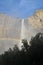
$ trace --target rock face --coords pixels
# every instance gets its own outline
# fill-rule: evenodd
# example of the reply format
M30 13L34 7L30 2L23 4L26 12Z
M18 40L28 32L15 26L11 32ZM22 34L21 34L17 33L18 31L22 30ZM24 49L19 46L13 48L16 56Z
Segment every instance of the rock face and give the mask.
M28 21L28 19L25 19L13 18L4 14L0 14L0 53L4 52L4 51L8 50L9 47L13 48L12 47L15 45L13 44L18 44L19 48L21 45L20 41L24 36L28 41L32 35L32 32L31 27ZM24 19L24 24L23 22ZM22 38L22 36L23 36L23 37Z
M11 16L7 16L4 14L0 14L0 53L2 53L4 51L8 50L9 46L10 47L12 48L14 45L14 44L19 42L21 29L21 19L16 18L18 19L14 18L16 19L9 17Z
M39 10L41 11L37 11L34 15L29 18L25 19L13 18L9 16L4 14L0 14L0 53L2 53L10 48L8 47L12 47L11 48L15 45L13 44L17 44L20 48L21 45L20 43L21 37L22 36L23 36L29 41L31 39L31 35L32 36L39 32L43 32L43 10ZM22 22L24 19L24 23ZM22 34L22 35L21 36L21 34Z
M29 21L33 28L35 29L39 28L37 29L42 29L43 27L43 10L38 10L40 11L36 11L36 13L32 16L29 18Z

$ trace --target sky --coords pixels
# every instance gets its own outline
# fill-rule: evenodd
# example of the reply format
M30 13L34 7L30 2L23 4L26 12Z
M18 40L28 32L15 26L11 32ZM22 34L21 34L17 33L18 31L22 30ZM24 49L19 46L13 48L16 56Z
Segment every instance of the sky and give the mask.
M43 0L0 0L0 13L4 13L10 16L22 18L27 18L33 14L36 10L43 9Z

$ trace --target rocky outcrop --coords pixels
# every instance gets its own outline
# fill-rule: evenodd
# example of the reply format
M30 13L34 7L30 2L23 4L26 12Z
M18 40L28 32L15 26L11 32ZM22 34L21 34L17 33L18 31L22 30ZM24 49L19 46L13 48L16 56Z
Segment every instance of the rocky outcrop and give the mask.
M33 28L36 29L42 29L43 27L43 10L39 10L35 12L34 15L29 18L29 21Z

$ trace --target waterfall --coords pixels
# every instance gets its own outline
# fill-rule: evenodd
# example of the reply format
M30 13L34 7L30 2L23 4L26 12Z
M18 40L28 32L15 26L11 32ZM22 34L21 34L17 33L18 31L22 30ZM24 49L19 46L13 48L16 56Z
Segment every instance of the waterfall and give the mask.
M22 19L21 24L21 30L20 41L19 46L21 50L22 40L23 38L24 40L25 36L25 30L24 19Z
M21 26L22 24L21 29L21 40L25 38L25 30L24 19L22 19Z

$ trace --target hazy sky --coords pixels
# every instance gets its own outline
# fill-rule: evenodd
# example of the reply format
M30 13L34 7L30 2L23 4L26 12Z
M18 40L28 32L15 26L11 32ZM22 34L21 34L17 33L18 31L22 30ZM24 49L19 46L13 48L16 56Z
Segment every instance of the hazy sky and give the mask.
M15 17L25 18L32 15L34 12L35 11L39 9L43 9L43 0L0 0L0 13L4 13Z

